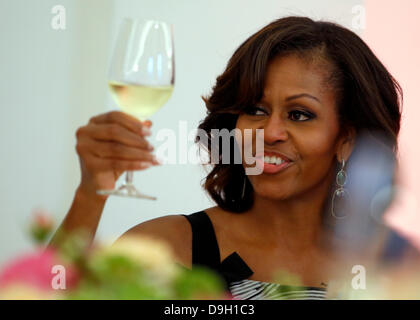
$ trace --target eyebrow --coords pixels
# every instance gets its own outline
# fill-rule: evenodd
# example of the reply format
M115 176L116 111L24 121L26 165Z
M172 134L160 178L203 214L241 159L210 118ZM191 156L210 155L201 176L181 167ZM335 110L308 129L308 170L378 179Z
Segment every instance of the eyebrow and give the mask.
M315 100L319 103L321 103L319 99L311 95L306 93L302 93L302 94L293 95L286 98L285 101L289 101L295 99L303 97L305 97Z

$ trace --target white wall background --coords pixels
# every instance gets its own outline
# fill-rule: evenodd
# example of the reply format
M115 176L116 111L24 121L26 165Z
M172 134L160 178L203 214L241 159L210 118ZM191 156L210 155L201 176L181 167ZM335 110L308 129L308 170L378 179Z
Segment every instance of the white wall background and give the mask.
M117 0L0 0L0 71L0 114L1 164L0 195L1 199L0 226L0 263L31 248L24 229L33 208L41 207L47 209L60 221L68 210L79 181L79 165L75 149L75 130L86 123L91 116L109 111L112 106L106 83L107 66L118 23L121 18L129 16L166 20L174 24L176 67L176 81L174 93L169 102L152 117L154 135L160 128L169 128L178 132L179 121L187 121L189 130L195 129L205 114L205 107L200 97L208 93L233 52L247 37L272 20L290 14L305 15L318 19L330 19L351 28L352 7L363 0L305 0L228 0ZM206 174L200 166L186 165L165 165L134 174L135 184L146 192L158 196L157 202L113 197L108 200L98 232L99 239L116 237L134 225L151 218L168 214L189 213L214 205L199 185ZM67 28L64 32L51 29L51 8L58 4L63 5L67 11ZM158 146L153 136L151 142Z

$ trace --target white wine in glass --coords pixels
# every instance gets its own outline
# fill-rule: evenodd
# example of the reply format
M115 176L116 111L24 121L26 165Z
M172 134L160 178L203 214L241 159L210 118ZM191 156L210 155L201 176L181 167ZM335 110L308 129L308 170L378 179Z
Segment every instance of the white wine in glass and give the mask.
M143 121L147 119L163 106L170 98L174 87L175 73L173 31L172 25L161 21L126 18L120 28L110 67L108 83L114 100L122 111L138 118ZM133 172L127 171L125 184L114 190L98 190L97 193L103 195L115 195L156 200L156 197L144 194L137 190L133 184Z
M123 111L132 115L136 116L143 121L153 114L167 102L171 95L173 90L173 86L164 86L160 87L154 86L148 86L133 84L128 84L109 81L109 85L113 98Z

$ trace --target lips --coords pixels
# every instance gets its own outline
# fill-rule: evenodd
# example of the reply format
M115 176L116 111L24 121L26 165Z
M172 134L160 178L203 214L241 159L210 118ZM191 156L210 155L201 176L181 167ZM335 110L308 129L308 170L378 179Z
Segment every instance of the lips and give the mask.
M264 153L260 153L256 155L256 159L257 165L263 167L263 172L271 174L277 173L286 169L292 165L293 161L288 157L281 153L273 151L264 151Z

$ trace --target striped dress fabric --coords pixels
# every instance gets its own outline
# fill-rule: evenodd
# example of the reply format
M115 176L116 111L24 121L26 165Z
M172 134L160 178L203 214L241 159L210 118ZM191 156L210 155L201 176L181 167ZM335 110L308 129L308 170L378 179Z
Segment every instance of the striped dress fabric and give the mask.
M327 292L326 289L314 287L292 287L273 283L244 279L245 280L231 282L229 285L229 290L231 293L234 300L325 300Z
M192 262L193 268L197 266L203 266L211 269L218 273L224 281L226 289L232 296L232 300L279 300L283 299L310 300L326 300L327 292L326 288L312 287L304 287L290 286L247 279L252 276L253 272L238 254L235 251L221 262L219 248L213 226L210 219L205 211L200 211L189 215L183 215L190 222L192 230Z

